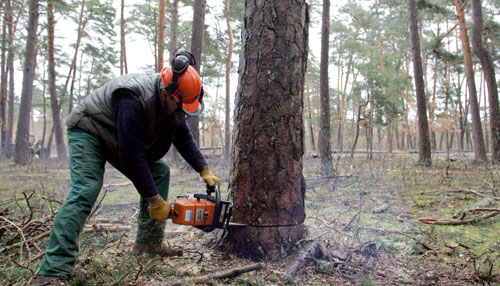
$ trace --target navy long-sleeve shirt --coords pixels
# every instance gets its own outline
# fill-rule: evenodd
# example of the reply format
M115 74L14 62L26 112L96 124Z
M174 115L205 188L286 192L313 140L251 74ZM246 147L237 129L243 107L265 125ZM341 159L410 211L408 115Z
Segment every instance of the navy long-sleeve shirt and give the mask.
M132 182L142 197L152 197L158 194L146 157L146 138L147 122L146 115L140 102L131 95L125 92L117 96L113 103L114 112L117 130L118 146L119 158L121 170ZM207 162L201 153L196 143L186 122L184 121L176 128L173 143L179 152L188 163L198 172L207 166Z

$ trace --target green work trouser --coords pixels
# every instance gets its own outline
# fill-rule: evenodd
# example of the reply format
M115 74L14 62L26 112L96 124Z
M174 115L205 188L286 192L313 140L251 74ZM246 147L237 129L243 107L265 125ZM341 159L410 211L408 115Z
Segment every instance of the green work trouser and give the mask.
M51 232L49 245L46 251L39 273L44 276L55 276L68 277L71 273L76 260L78 249L78 237L90 212L96 201L103 184L103 177L106 161L103 154L103 144L93 136L83 131L75 129L68 129L71 182L72 187L64 203L59 210L55 218ZM162 241L164 234L165 221L158 221L150 217L147 209L149 204L141 197L136 242L148 243ZM162 160L149 164L155 184L161 196L167 201L170 174L169 167ZM115 162L109 162L119 170L120 166Z

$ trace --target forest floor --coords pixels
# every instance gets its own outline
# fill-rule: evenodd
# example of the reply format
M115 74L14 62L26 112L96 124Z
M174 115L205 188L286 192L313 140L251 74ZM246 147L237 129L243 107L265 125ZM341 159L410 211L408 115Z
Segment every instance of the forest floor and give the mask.
M416 165L416 155L395 154L391 155L376 155L371 161L360 155L351 160L348 156L335 157L334 164L340 176L333 178L319 177L319 159L304 156L304 174L307 186L306 202L308 240L322 241L337 257L334 261L315 260L288 279L284 273L288 260L265 262L262 269L231 278L209 281L208 285L492 285L500 285L500 215L463 225L435 225L422 223L419 219L427 218L426 222L450 222L458 214L464 220L484 215L485 210L500 209L500 166L488 164L476 164L468 155L455 155L449 162L438 155L434 156L432 168ZM194 228L168 224L166 236L169 246L185 250L182 257L163 258L133 255L130 250L135 238L138 195L126 178L113 168L107 167L103 190L79 242L80 251L70 285L167 285L175 281L247 265L254 262L217 250L217 232L206 234ZM43 252L48 242L47 236L54 215L70 188L68 163L50 160L35 160L27 166L15 166L6 161L0 161L0 285L23 285L37 274ZM171 164L171 183L169 200L173 201L177 195L203 191L203 183L198 174L182 165ZM229 168L217 158L209 156L209 163L215 174L222 178L222 190L226 192L229 180ZM477 213L465 212L465 218L461 211L472 208L484 210Z

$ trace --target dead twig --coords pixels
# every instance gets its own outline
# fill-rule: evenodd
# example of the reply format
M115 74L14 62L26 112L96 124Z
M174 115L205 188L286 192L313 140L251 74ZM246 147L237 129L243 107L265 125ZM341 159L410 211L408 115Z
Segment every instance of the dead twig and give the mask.
M456 219L441 219L423 218L417 220L419 221L426 224L439 225L462 225L474 223L486 220L487 219L494 217L500 214L500 209L483 209L486 210L495 210L481 216L473 217L469 219L464 220ZM480 209L475 209L478 210L482 210Z
M178 286L191 283L196 284L207 283L205 282L217 279L232 278L244 273L261 269L265 266L261 263L255 263L248 265L234 268L223 271L218 272L197 277L188 278L180 281L168 282L161 285L170 286Z
M20 260L21 262L23 258L23 254L22 247L25 243L26 245L26 250L27 248L29 258L31 258L30 255L30 251L29 246L30 245L26 244L26 239L23 232L20 227L6 218L2 216L0 216L0 218L4 220L6 222L11 225L16 229L20 236L22 241L21 240L20 247L21 245L20 252ZM2 252L1 250L0 252Z
M50 231L46 231L46 232L39 234L39 235L28 240L26 240L16 243L7 246L1 249L0 248L0 253L2 253L13 248L21 246L26 243L27 244L35 242L49 235L50 233Z

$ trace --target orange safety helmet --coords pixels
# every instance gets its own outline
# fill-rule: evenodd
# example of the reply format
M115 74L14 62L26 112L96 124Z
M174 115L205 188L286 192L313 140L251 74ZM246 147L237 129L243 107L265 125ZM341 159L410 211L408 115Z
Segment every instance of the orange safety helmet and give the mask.
M178 86L173 95L174 98L178 103L180 99L178 95L179 93L181 95L183 100L182 107L185 110L189 112L195 112L199 109L200 97L202 90L201 80L199 75L196 71L192 66L188 66L186 70L181 74L177 77ZM166 67L161 70L161 75L163 83L166 87L172 80L174 74L171 67Z

